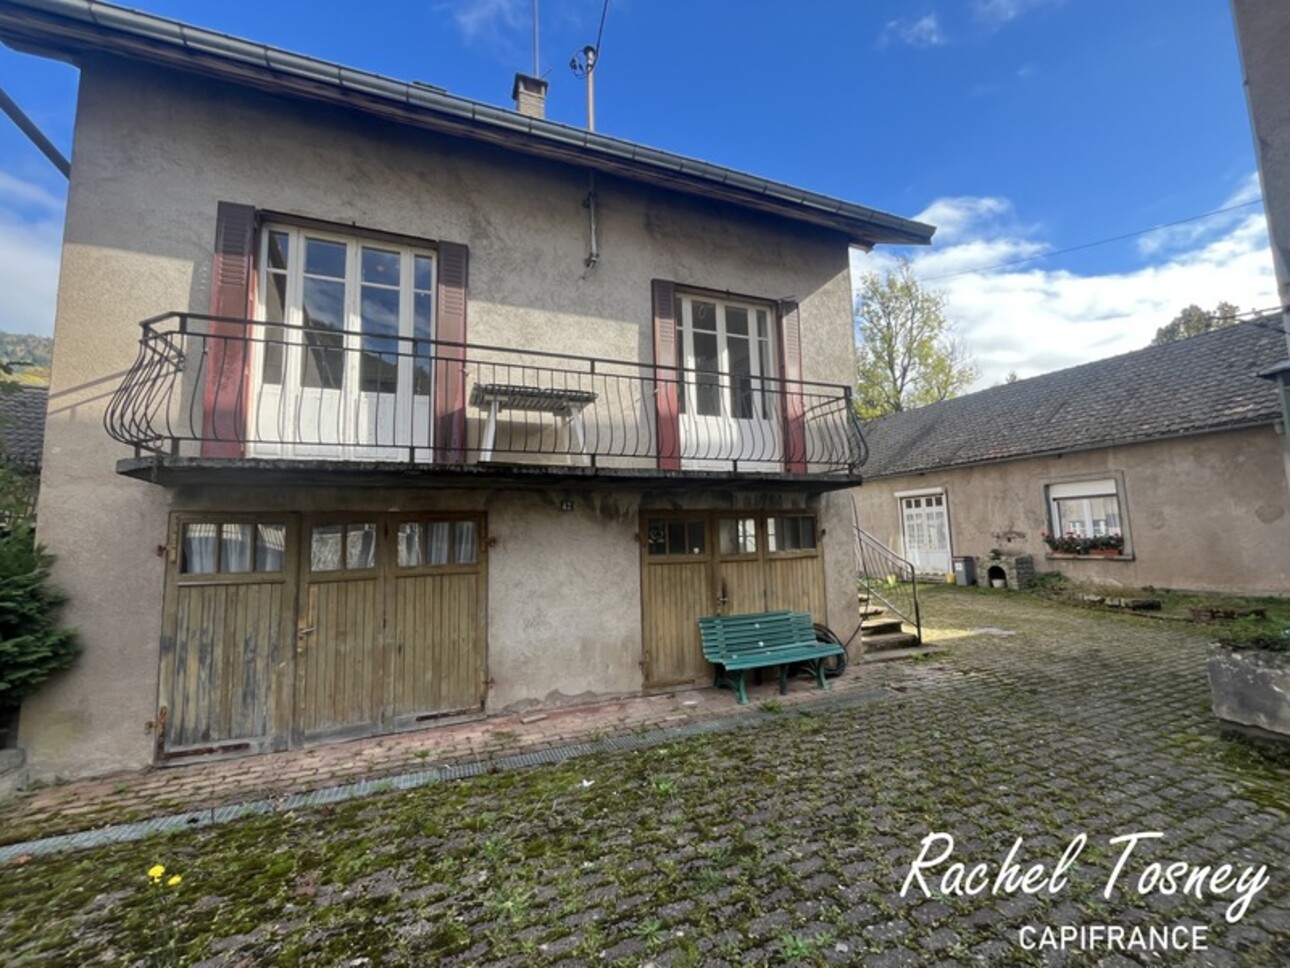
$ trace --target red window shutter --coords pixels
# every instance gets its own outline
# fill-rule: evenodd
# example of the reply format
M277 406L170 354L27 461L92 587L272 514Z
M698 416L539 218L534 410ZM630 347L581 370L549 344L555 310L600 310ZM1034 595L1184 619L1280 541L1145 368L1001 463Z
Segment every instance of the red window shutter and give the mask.
M438 246L437 312L435 337L438 341L435 368L434 409L434 445L435 461L443 463L464 463L466 450L465 347L467 340L468 268L468 248L463 244L442 242Z
M681 464L680 431L678 397L678 357L675 285L668 281L654 280L652 284L654 336L655 393L657 433L657 467L663 470L680 470Z
M201 453L203 457L235 458L244 456L248 391L248 328L243 324L219 321L210 323L205 358L204 415ZM254 263L255 208L222 201L218 204L214 253L211 277L211 314L217 316L248 320L252 315L252 278Z
M783 381L784 445L784 463L786 473L806 473L806 444L805 439L800 320L799 305L795 302L787 301L780 303L778 312L780 340L781 374Z

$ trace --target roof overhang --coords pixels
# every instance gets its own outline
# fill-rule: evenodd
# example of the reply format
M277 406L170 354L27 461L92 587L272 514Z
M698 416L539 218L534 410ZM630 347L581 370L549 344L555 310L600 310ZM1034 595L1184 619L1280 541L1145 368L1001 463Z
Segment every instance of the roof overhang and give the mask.
M708 163L463 98L426 85L405 82L92 0L0 0L0 38L12 48L77 63L86 55L105 54L195 74L280 95L321 102L442 133L497 145L520 153L542 157L840 232L853 244L867 249L877 244L927 245L935 231L933 226Z

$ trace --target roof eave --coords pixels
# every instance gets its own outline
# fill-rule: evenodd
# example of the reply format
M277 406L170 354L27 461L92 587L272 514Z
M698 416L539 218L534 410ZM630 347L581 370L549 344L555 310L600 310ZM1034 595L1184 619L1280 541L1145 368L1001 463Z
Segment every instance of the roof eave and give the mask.
M447 134L464 137L727 203L840 232L855 246L930 244L935 227L729 169L452 95L426 85L411 84L89 0L25 0L0 4L0 35L9 47L74 62L87 53L107 53L279 94L326 103Z

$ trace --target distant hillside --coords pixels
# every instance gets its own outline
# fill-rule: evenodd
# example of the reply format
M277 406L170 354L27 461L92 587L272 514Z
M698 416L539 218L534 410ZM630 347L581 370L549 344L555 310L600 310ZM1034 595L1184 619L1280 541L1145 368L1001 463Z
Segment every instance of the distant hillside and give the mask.
M23 384L48 385L53 346L53 338L27 334L15 334L0 332L0 361L19 361L32 365L19 368L14 374L14 379Z

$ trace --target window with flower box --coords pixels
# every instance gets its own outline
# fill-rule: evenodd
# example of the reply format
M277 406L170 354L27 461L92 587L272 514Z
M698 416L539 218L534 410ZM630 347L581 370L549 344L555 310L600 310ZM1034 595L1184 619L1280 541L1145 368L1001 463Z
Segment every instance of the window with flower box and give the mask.
M1127 534L1121 504L1122 486L1116 477L1049 484L1047 488L1050 528L1043 537L1051 553L1082 556L1119 556L1127 554Z

